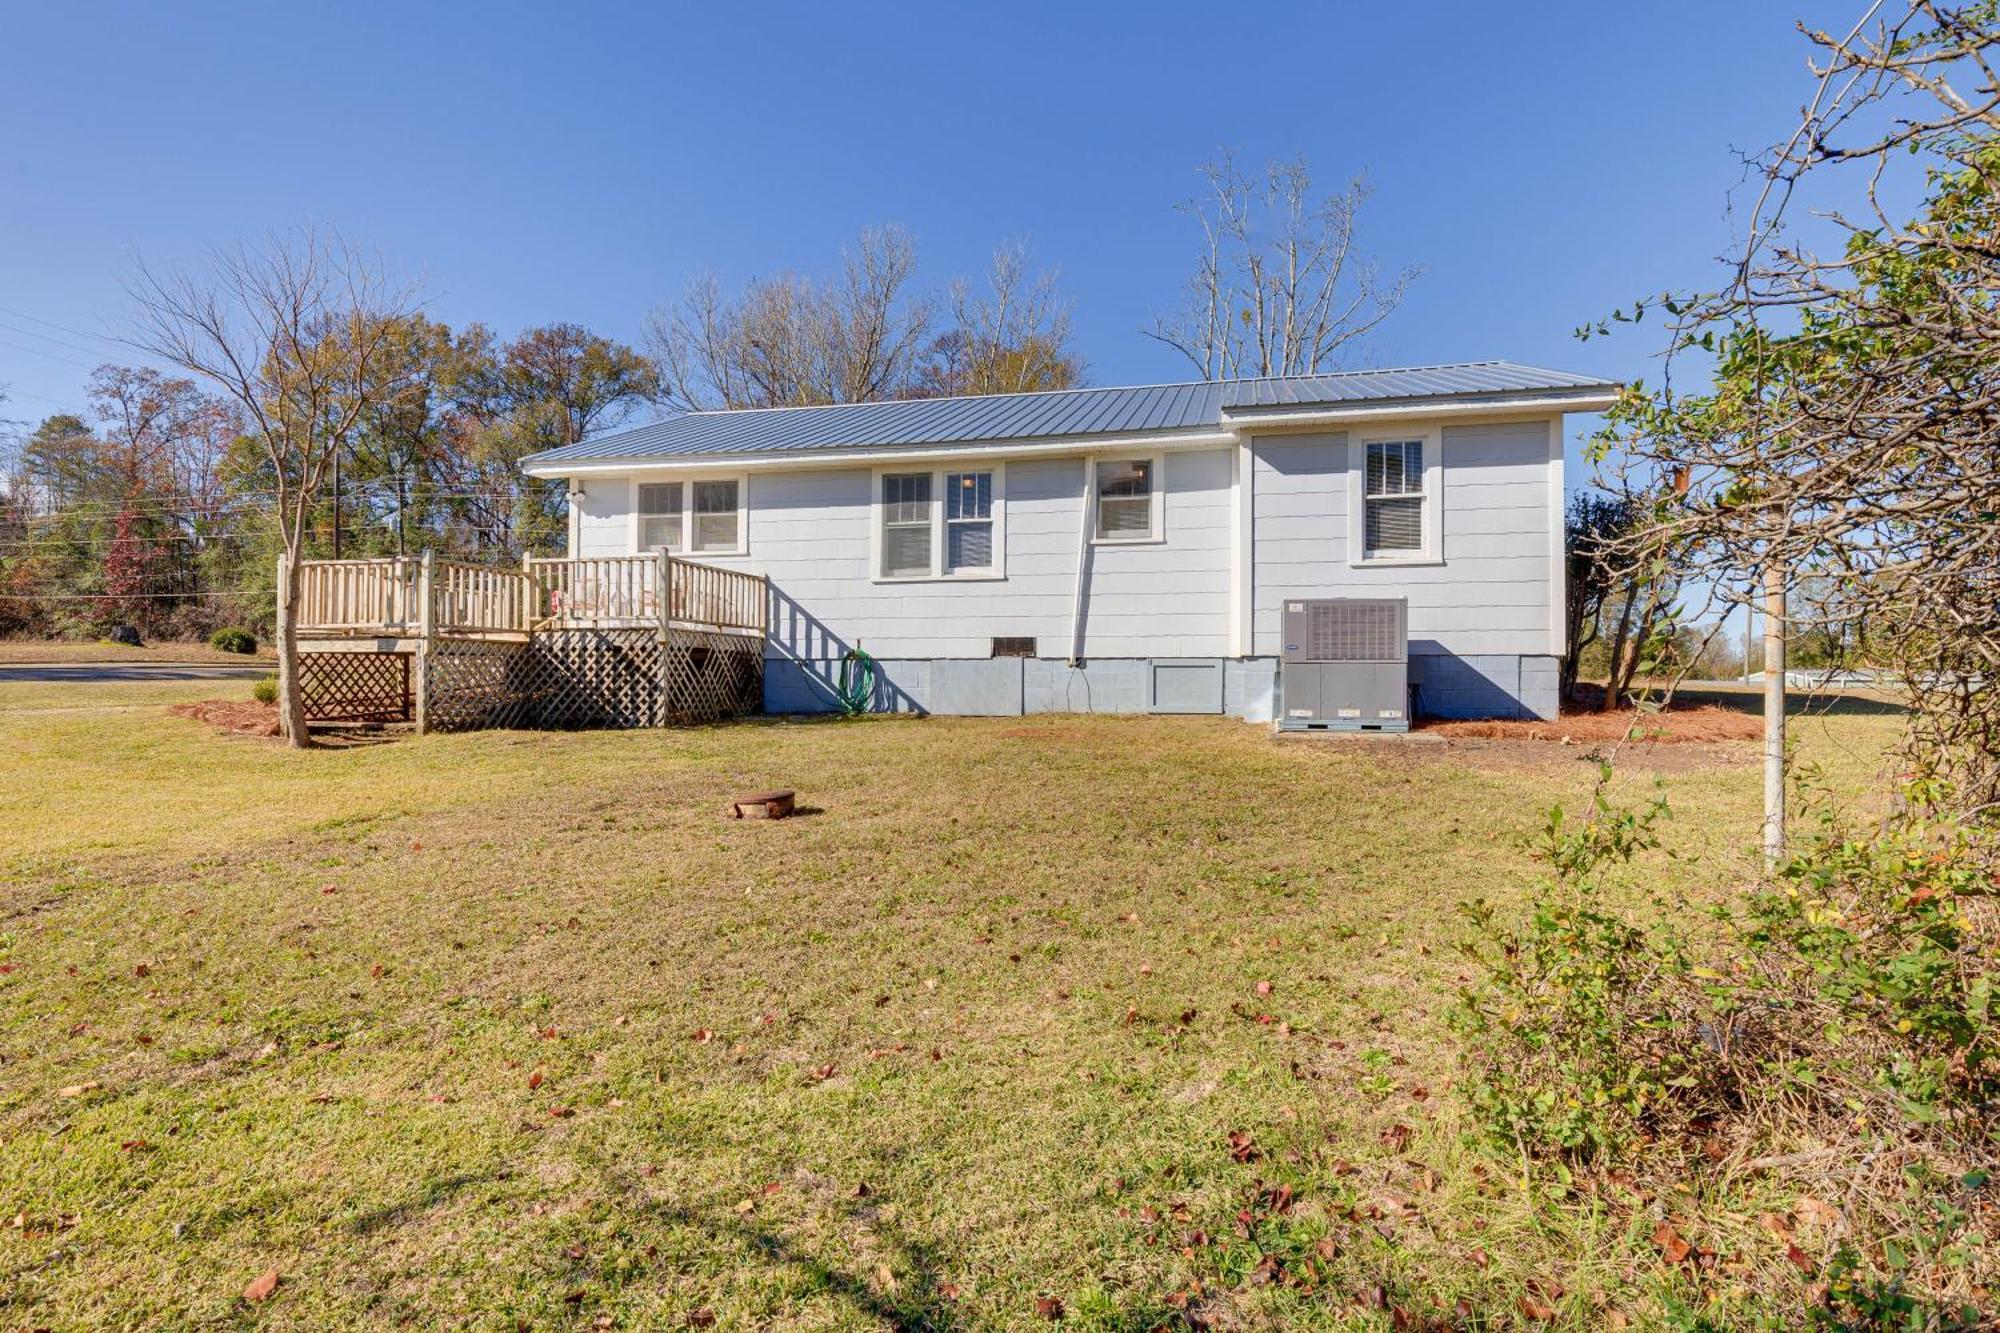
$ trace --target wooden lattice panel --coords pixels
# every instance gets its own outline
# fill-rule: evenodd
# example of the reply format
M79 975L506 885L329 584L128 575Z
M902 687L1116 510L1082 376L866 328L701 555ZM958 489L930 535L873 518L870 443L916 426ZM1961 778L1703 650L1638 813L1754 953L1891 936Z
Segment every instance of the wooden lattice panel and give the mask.
M298 659L299 680L307 722L406 722L412 719L411 668L409 653L301 652Z
M430 644L426 654L426 729L443 731L534 726L534 711L525 680L530 644L441 637Z
M534 634L524 669L536 725L555 728L635 728L661 725L661 647L656 629L562 629Z
M668 631L663 648L662 670L665 693L663 725L714 721L758 712L762 704L763 639L746 636L677 629Z

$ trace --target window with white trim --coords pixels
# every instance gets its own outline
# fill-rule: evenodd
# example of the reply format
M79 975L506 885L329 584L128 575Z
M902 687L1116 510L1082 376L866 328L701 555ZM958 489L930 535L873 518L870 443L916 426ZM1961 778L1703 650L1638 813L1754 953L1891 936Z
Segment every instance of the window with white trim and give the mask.
M1364 558L1416 555L1425 552L1426 490L1423 440L1395 441L1372 441L1367 444L1364 484Z
M885 475L881 477L881 576L885 578L926 577L932 573L933 538L931 472Z
M1096 539L1103 542L1153 540L1158 534L1158 491L1155 464L1152 459L1098 460L1095 466Z
M989 573L994 567L993 476L989 470L947 473L944 480L945 524L944 572L948 574L976 571Z
M740 482L733 479L697 481L691 483L693 537L690 549L696 553L732 552L741 549Z
M643 483L638 486L640 534L639 547L641 551L660 549L678 551L683 549L683 484L679 482L665 483Z
M738 476L657 482L639 482L636 487L636 549L640 551L666 550L679 555L700 554L737 555L745 552L744 478Z
M1004 563L1004 467L998 464L983 468L876 473L875 536L875 578L886 580L1001 577Z

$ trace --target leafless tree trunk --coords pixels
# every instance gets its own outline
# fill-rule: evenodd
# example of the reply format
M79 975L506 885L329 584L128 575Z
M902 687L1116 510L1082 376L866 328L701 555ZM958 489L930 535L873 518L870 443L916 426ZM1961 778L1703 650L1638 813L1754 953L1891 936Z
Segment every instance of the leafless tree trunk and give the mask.
M1208 192L1182 207L1202 228L1203 246L1182 312L1156 320L1150 335L1183 354L1205 380L1315 373L1336 365L1343 349L1394 313L1420 270L1408 267L1386 278L1355 250L1358 214L1372 191L1358 175L1340 191L1317 197L1304 160L1268 163L1260 179L1245 171L1227 154L1201 168Z
M298 679L297 617L303 540L331 461L366 413L403 393L402 381L383 371L382 347L392 327L414 309L408 292L389 289L378 268L331 233L306 228L269 239L263 247L217 251L205 276L158 270L141 264L129 289L140 314L131 345L213 384L242 408L247 432L261 446L270 475L284 559L279 598L280 715L285 735L294 747L310 744Z

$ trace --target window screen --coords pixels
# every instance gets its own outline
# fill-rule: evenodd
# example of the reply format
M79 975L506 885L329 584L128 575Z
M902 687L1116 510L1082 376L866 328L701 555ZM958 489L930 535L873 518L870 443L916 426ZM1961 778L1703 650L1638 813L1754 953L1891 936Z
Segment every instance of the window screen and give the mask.
M1422 551L1424 547L1424 462L1422 441L1369 442L1366 456L1364 550L1369 553Z
M945 474L946 572L994 568L994 530L992 510L993 477L991 472L966 472Z
M682 483L643 483L639 487L640 534L639 546L643 550L661 549L678 550L683 548Z
M932 536L931 473L883 476L882 481L882 576L887 577L923 576L931 572Z
M693 551L735 551L741 546L738 483L735 479L722 481L700 481L693 483Z
M1109 540L1129 540L1150 537L1153 531L1152 463L1146 460L1097 463L1097 537Z

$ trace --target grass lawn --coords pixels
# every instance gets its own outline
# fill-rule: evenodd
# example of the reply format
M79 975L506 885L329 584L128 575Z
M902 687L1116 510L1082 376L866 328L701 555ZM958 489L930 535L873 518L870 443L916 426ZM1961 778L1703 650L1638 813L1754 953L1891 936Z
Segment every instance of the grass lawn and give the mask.
M275 666L275 655L269 645L260 643L256 654L238 654L219 651L202 642L151 642L136 648L106 640L32 640L0 639L0 665L19 664L114 663L188 663L243 666L266 665Z
M888 720L635 733L480 733L302 754L165 715L169 701L248 693L248 682L0 688L0 1216L0 1323L10 1327L1034 1327L1149 1328L1188 1309L1221 1327L1374 1327L1388 1304L1442 1316L1460 1301L1509 1325L1531 1278L1562 1324L1602 1327L1601 1290L1640 1328L1678 1291L1643 1240L1655 1218L1548 1202L1464 1143L1443 1016L1462 968L1454 904L1473 895L1517 903L1534 871L1516 840L1552 801L1581 802L1595 774L1574 745L1285 741L1227 719ZM1663 901L1701 900L1738 882L1757 824L1758 772L1744 746L1680 746L1643 756L1617 781L1633 797L1667 784L1677 859L1647 871ZM1806 749L1848 790L1870 777L1893 720L1838 716L1801 722ZM806 817L773 824L724 820L729 794L795 786ZM1266 1253L1313 1285L1262 1282ZM276 1291L253 1304L244 1287L275 1267Z

